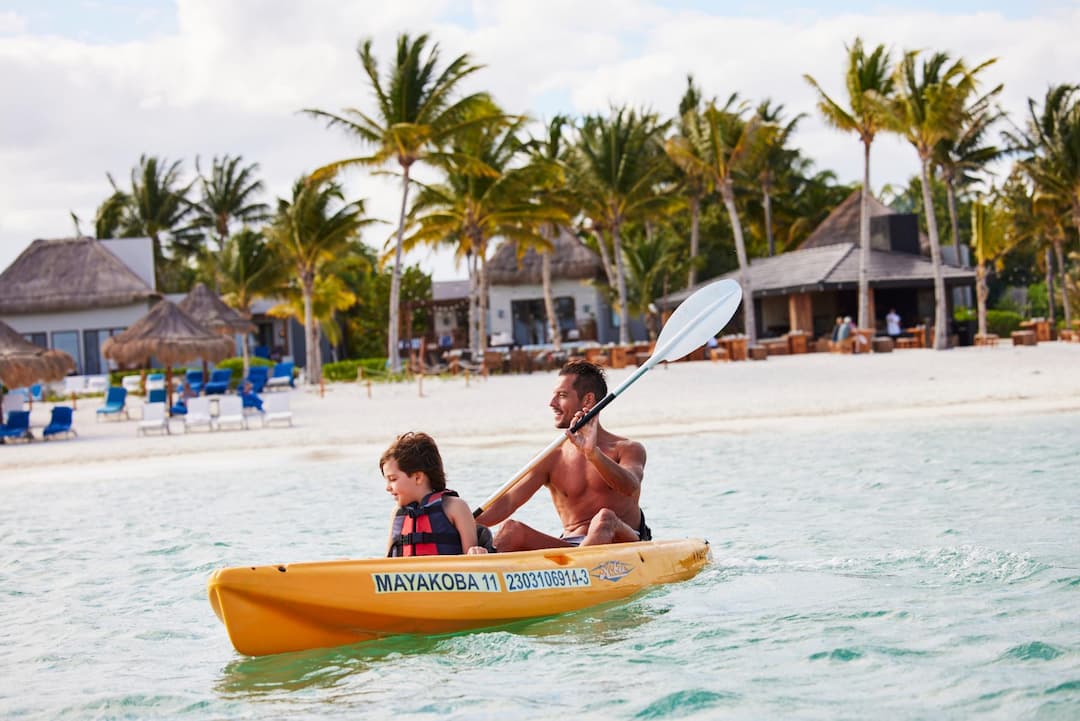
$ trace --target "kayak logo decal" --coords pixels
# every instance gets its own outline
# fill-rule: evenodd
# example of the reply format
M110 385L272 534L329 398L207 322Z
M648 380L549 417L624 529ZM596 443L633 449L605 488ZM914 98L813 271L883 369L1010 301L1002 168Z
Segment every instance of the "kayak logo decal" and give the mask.
M618 560L611 560L598 565L591 569L591 574L593 577L611 582L617 582L631 573L634 567Z

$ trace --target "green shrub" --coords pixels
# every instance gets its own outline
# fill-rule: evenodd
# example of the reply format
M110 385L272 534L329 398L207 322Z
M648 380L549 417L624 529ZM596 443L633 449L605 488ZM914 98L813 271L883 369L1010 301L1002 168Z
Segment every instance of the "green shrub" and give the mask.
M977 311L975 308L959 307L954 310L954 320L960 322L977 321Z
M1014 331L1018 329L1022 320L1022 316L1016 312L1008 310L987 310L987 332L1006 338Z
M325 364L322 369L324 378L329 381L356 381L358 368L363 368L365 377L370 377L376 379L382 379L386 374L386 358L377 358L349 359Z

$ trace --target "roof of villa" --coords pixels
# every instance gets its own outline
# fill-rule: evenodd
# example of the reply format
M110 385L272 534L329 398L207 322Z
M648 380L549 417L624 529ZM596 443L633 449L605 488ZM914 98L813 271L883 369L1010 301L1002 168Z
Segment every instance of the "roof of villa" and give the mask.
M13 314L40 313L118 306L156 298L160 295L102 244L92 237L62 239L38 239L25 249L0 276L0 313Z
M578 237L569 232L566 228L560 227L558 235L553 239L554 253L551 259L551 279L592 279L602 272L602 265L599 256L583 244ZM487 265L488 280L491 285L537 285L541 283L541 256L534 249L529 249L519 256L518 245L508 242L501 245Z

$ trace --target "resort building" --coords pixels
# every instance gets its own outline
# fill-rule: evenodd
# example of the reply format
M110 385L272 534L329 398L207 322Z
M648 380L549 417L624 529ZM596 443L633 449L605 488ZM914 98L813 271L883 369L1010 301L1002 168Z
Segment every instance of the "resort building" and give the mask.
M792 331L802 331L818 338L829 334L837 316L857 317L858 299L860 191L855 191L828 216L796 250L771 257L753 258L750 263L749 278L753 293L758 338L776 337ZM905 326L932 325L934 316L934 279L928 239L919 231L917 215L898 213L871 196L871 245L867 268L870 291L869 312L877 329L884 332L886 314L894 308ZM974 288L975 270L942 261L946 289ZM670 309L676 306L697 288L672 293L659 301L657 305ZM947 292L948 316L952 317L953 292ZM719 277L740 279L736 270Z
M553 241L554 249L551 259L551 284L558 323L564 340L595 340L601 343L616 342L618 338L618 318L595 283L603 278L602 260L567 229L562 228ZM541 255L532 249L519 253L516 244L504 243L487 264L489 284L489 331L494 339L506 339L514 345L533 345L549 343L542 285ZM631 337L645 338L644 325L638 320L631 320Z
M22 252L0 276L0 318L35 345L65 351L75 359L77 375L94 375L106 372L109 366L100 353L104 339L123 330L146 314L160 296L155 289L153 252L150 238L134 238L99 240L84 238L36 240Z

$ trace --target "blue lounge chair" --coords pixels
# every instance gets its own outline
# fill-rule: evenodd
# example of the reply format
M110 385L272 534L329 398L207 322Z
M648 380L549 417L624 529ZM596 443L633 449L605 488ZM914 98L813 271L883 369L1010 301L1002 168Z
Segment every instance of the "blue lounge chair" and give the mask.
M8 439L19 439L32 440L33 438L29 428L30 411L9 411L7 422L0 426L0 437L4 442Z
M204 377L201 370L187 370L185 377L185 382L193 395L199 395L203 389Z
M264 366L253 366L249 368L248 374L245 381L252 383L252 392L257 393L262 392L268 380L270 367Z
M72 428L73 412L73 408L66 406L54 406L49 424L43 429L43 436L46 441L52 436L63 434L67 437L71 435L77 435L76 431Z
M268 380L266 384L266 388L275 388L282 387L286 385L295 389L293 374L294 363L291 361L277 363L274 367L272 375Z
M185 416L187 413L187 407L183 397L179 397L169 411L170 416Z
M165 403L167 399L166 389L162 388L148 390L147 397L147 403Z
M109 387L103 407L97 410L97 418L100 419L105 416L118 416L122 413L125 418L128 418L128 412L125 404L127 392L123 387Z
M217 369L212 372L210 381L205 385L205 395L221 395L227 393L231 379L231 369L226 368L224 369Z

